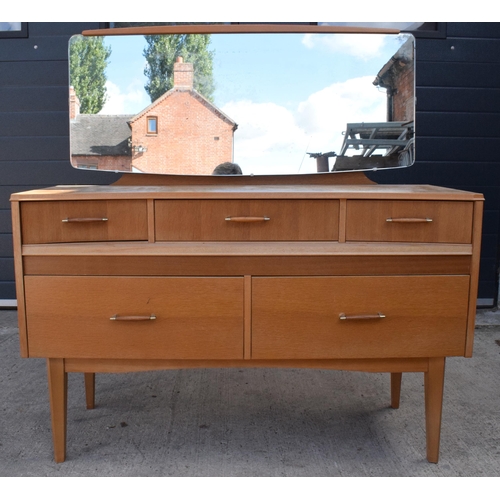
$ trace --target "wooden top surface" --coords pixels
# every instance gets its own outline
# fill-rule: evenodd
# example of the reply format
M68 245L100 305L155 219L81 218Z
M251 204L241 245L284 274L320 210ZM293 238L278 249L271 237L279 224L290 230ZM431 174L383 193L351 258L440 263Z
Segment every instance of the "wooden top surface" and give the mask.
M92 200L107 199L294 199L313 198L322 199L328 198L335 199L404 199L437 200L466 200L471 201L484 199L482 194L427 185L300 185L266 184L262 185L229 186L225 185L181 185L159 186L142 186L92 185L58 186L11 194L11 201Z
M157 255L168 256L278 256L341 256L364 255L378 256L391 255L472 255L472 244L383 243L365 242L357 243L321 242L191 242L105 242L40 244L22 245L22 256L93 256L153 256Z

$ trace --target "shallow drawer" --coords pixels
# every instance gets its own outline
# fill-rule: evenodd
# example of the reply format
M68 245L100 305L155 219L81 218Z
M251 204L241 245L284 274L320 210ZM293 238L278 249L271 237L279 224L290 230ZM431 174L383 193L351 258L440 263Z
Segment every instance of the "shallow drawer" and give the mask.
M28 342L29 355L33 357L51 357L149 359L241 359L243 355L243 278L174 278L84 277L25 277Z
M305 359L451 356L464 354L468 304L469 276L424 276L396 277L328 277L306 278L254 278L252 282L252 359Z
M22 240L24 244L71 242L104 241L125 241L148 240L147 223L147 204L145 200L118 200L104 201L60 201L22 202L21 209Z
M389 201L367 200L348 200L347 205L346 240L350 241L423 242L462 243L471 243L473 206L473 202L437 201Z
M216 241L261 240L275 241L280 240L338 240L339 201L333 200L167 200L159 200L155 204L156 237L157 241L180 240Z

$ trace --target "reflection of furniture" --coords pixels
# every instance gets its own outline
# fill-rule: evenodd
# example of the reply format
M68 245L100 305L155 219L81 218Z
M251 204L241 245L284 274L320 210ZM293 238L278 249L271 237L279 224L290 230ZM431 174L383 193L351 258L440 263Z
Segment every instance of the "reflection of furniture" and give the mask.
M14 194L12 200L21 347L23 357L47 357L55 457L58 462L65 460L67 372L85 372L88 408L94 406L94 373L209 367L289 367L391 372L391 406L398 408L402 372L424 372L428 460L437 462L438 458L445 357L472 355L482 210L482 195L429 186L325 185L243 185L227 180L224 185L116 186L61 187Z
M335 163L334 170L343 170L359 168L392 167L400 165L411 165L413 161L413 131L414 123L412 121L400 122L362 123L347 123L343 144ZM346 156L347 150L361 151L355 158ZM372 158L377 152L380 156L380 151L384 152L381 158Z

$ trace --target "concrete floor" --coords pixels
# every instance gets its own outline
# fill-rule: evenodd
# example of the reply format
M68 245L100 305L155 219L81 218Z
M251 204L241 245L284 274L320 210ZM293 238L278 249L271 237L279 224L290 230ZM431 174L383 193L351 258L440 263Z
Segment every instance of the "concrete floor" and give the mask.
M479 310L473 359L451 358L447 360L440 460L439 464L429 464L425 458L423 374L404 374L400 410L390 409L389 375L312 370L222 369L96 375L96 409L85 410L82 374L69 374L68 442L66 463L56 464L53 460L45 361L41 359L20 359L17 332L17 312L0 309L0 477L37 476L160 476L265 477L272 476L305 477L370 476L383 477L440 476L499 477L500 467L500 312Z

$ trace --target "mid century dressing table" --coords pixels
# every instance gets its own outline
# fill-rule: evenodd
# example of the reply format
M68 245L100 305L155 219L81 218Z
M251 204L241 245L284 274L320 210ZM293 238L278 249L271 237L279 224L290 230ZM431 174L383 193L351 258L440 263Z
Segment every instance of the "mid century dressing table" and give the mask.
M47 357L55 462L65 461L66 430L67 372L84 372L87 408L93 408L95 373L218 367L311 368L391 373L391 407L399 407L402 372L424 372L427 460L438 462L446 356L472 356L479 264L483 195L433 186L379 185L370 182L362 172L331 175L202 177L126 174L112 186L59 186L11 195L20 337L22 357Z

